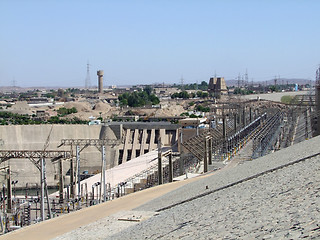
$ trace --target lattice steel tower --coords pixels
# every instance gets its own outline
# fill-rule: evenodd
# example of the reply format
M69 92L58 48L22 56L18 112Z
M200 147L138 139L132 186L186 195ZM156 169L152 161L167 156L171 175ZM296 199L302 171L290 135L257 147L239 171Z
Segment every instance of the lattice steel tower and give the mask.
M90 65L88 61L87 66L87 73L85 81L85 89L89 89L91 87L90 74Z

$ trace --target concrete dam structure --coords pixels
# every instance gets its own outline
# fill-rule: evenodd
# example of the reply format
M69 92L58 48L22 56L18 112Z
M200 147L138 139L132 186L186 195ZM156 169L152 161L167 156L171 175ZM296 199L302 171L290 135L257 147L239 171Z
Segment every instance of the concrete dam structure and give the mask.
M58 150L71 151L73 162L75 161L75 146L71 146L65 145L58 148L63 139L83 139L87 140L92 139L108 140L105 145L106 167L108 169L137 157L157 148L159 137L161 141L162 146L172 146L177 142L178 134L178 125L166 123L158 123L157 125L148 123L110 123L106 125L24 125L0 126L0 149L4 155L6 152L22 150L35 151L53 151ZM0 168L10 166L12 180L19 180L15 187L22 188L26 187L27 182L29 188L35 187L40 184L40 172L35 163L39 162L39 159L8 158L8 160L1 160ZM80 164L80 173L95 174L101 172L101 154L99 146L86 146L81 149ZM46 158L46 175L48 187L57 187L59 182L59 163L51 163L51 159ZM62 171L65 184L69 184L70 180L70 159L62 159ZM5 182L3 175L0 180Z

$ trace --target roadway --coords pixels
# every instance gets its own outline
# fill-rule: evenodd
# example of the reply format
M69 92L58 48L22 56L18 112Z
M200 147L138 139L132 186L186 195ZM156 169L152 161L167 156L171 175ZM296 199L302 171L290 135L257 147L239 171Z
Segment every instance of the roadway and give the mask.
M150 201L176 189L191 182L196 181L201 178L213 174L212 172L211 174L176 182L166 184L147 189L142 191L136 192L108 202L93 206L62 216L32 225L23 228L0 236L0 239L13 240L21 239L28 240L43 239L41 240L51 239L78 228L84 226L121 211L127 211L138 207Z

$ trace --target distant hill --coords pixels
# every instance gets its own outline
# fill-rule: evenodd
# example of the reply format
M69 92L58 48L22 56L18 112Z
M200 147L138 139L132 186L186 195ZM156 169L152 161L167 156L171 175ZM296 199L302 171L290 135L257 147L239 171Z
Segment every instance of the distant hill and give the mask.
M302 79L298 78L292 79L281 78L277 80L277 84L279 85L286 84L296 84L301 85L310 84L310 81L313 86L315 83L315 81L306 79ZM272 80L260 81L253 81L254 86L255 85L262 84L260 85L265 85L267 81L267 85L274 85L274 79L270 79ZM226 80L227 87L228 86L237 86L238 84L238 80ZM250 81L249 80L249 85L253 83ZM243 85L242 81L240 81L240 84Z

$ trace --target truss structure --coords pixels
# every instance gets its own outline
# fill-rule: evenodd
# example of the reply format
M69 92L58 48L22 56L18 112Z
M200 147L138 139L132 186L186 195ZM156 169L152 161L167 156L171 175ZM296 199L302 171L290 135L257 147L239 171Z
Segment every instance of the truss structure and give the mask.
M39 150L33 150L35 151L29 150L0 150L0 163L2 163L10 159L29 159L40 171L40 160L37 159L46 158L51 158L52 161L56 161L62 158L67 159L71 157L71 151L65 151L45 150L47 151Z
M120 141L119 140L103 139L63 139L62 138L61 143L58 147L58 148L62 146L95 146L112 145L116 145L120 143Z

